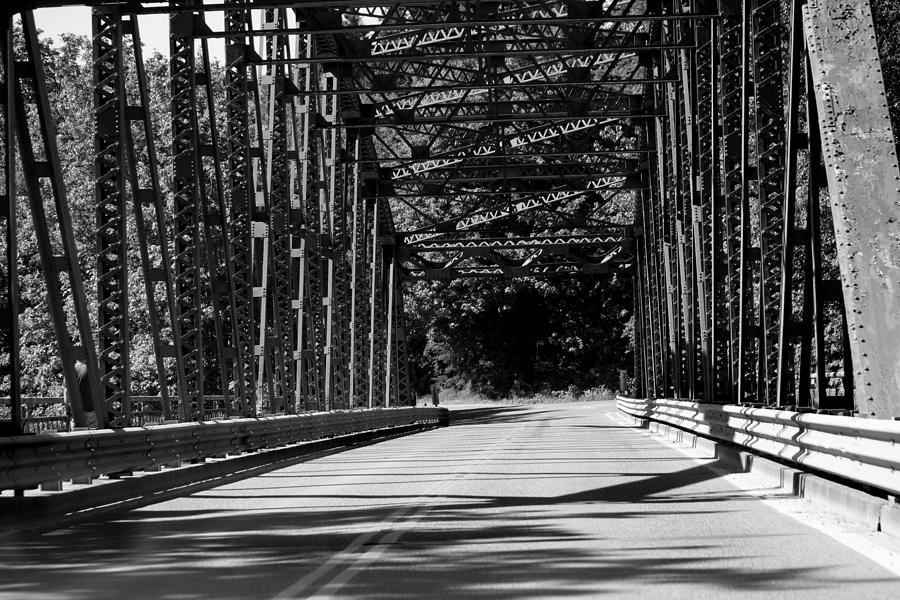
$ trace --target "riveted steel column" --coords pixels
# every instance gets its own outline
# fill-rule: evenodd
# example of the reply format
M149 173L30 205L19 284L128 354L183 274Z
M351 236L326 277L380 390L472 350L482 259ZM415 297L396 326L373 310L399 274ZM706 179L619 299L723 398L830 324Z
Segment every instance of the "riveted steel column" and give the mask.
M359 135L353 138L353 155L354 162L350 167L350 187L348 194L351 200L352 220L350 226L351 262L350 285L350 344L349 369L349 396L351 408L365 407L365 380L359 376L365 372L359 368L365 361L365 346L362 342L366 314L362 311L365 276L365 235L366 207L361 188L360 171L361 148Z
M896 210L900 203L900 174L894 136L887 111L880 65L868 1L836 5L811 0L802 11L809 53L833 215L853 371L857 408L862 416L887 419L900 416L900 355L897 351L900 328L900 221Z
M759 248L754 246L751 225L751 194L756 172L751 170L751 153L750 138L752 131L751 115L753 43L751 32L752 10L752 0L745 0L742 4L742 25L740 37L741 59L740 75L741 101L740 148L741 178L737 228L740 242L739 251L739 288L734 301L738 305L739 325L737 338L738 352L736 359L736 403L757 402L761 371L759 367L760 353L759 337L761 332L756 315L759 285L758 278Z
M193 33L194 12L182 11L172 13L170 20L170 68L171 86L173 179L175 251L174 257L177 307L180 337L175 343L180 345L185 367L185 393L187 400L181 408L183 420L204 419L204 360L200 282L202 243L200 227L200 196L197 187L197 170L201 167L197 163L195 54ZM172 6L178 8L194 6L194 0L171 0Z
M305 291L306 240L302 214L301 187L306 184L302 181L299 154L303 141L300 129L304 115L299 109L303 108L301 97L305 97L304 91L298 85L298 75L289 64L286 69L286 86L290 88L286 105L288 123L286 157L288 172L288 199L287 224L289 243L288 277L289 283L286 290L289 294L290 302L282 321L287 335L285 340L287 369L290 373L291 385L286 400L286 412L294 413L305 408L305 390L302 352L303 308L302 298ZM290 58L290 48L286 45L286 54Z
M675 86L673 101L676 111L671 116L677 143L678 159L677 164L678 189L676 221L678 244L679 277L682 291L682 306L684 329L686 390L688 398L694 399L703 393L702 383L705 370L702 365L705 310L704 306L703 283L698 267L702 258L700 228L702 227L698 185L699 141L697 89L698 85L696 53L682 49L672 55L681 73L681 82ZM699 43L694 23L688 22L678 22L673 24L673 32L676 39L692 39Z
M208 38L200 40L202 71L196 71L196 82L203 93L203 102L197 106L203 114L205 127L198 128L196 136L198 142L197 157L202 226L205 251L203 261L209 288L209 301L212 311L217 354L215 361L218 369L222 402L209 405L210 418L244 413L240 401L232 404L232 394L241 399L245 398L244 387L243 361L240 348L236 346L237 332L234 270L227 216L224 175L222 169L222 150L219 137ZM202 14L195 17L195 28L205 34L211 32Z
M661 338L668 348L663 361L663 388L660 393L665 397L677 397L681 395L682 384L681 365L680 323L676 290L676 277L672 241L674 229L672 215L673 200L672 171L672 146L669 133L670 128L664 117L656 117L653 130L655 150L656 184L655 202L651 209L655 222L655 247L653 252L657 259L656 275L658 282L659 305ZM658 108L669 106L667 87L656 87L654 91L654 106ZM659 76L667 70L662 52L654 55L654 75Z
M398 406L397 385L397 378L394 372L396 368L395 341L396 304L395 300L397 271L397 262L395 258L395 245L385 245L385 288L386 300L384 358L384 407Z
M298 331L306 398L306 409L311 410L324 410L325 404L325 323L323 313L322 291L323 287L322 223L318 179L319 172L317 147L317 133L311 130L318 111L318 99L310 93L317 90L316 66L308 64L299 66L295 76L298 88L307 95L298 97L299 126L298 137L300 196L303 214L302 253L302 280L298 283L302 288L302 315L302 331ZM297 56L312 57L314 50L314 36L308 34L301 37L298 44Z
M0 192L0 242L3 246L3 256L0 265L0 334L0 357L5 357L4 363L0 363L0 390L10 398L10 428L6 433L14 436L25 432L22 417L20 368L19 353L19 305L16 200L16 178L14 109L15 98L13 29L11 16L5 16L0 24L0 49L2 76L0 104L2 112L2 143L3 159L2 169L3 173L2 188Z
M741 11L725 12L719 23L720 33L718 43L720 64L719 79L719 108L721 124L722 152L721 175L724 184L723 197L725 273L725 287L721 309L727 324L726 335L727 351L721 364L725 371L726 397L732 402L738 402L738 377L741 358L740 341L741 306L742 300L740 283L742 250L741 241L743 174L745 167L742 156L743 140L742 130L743 112L743 22Z
M392 375L396 381L394 386L396 406L415 406L415 395L412 386L412 379L411 366L408 348L405 319L402 273L399 259L395 256L392 262L394 291L393 296L394 303L392 324L393 328L392 338L393 342L392 347L394 367L394 371Z
M130 335L128 307L128 281L126 183L126 164L125 78L123 52L122 18L117 8L99 7L92 10L94 101L94 166L97 234L98 365L103 398L109 408L111 425L130 426Z
M296 409L309 410L317 408L319 395L318 372L314 344L315 334L310 301L310 248L316 225L312 225L308 212L310 191L310 122L312 102L311 64L300 64L291 69L291 79L296 89L290 104L290 181L291 209L290 213L292 300L292 318L294 330L293 362L294 376L294 401ZM309 58L312 49L309 35L297 37L296 56Z
M251 412L258 415L264 412L263 401L274 393L273 381L267 377L266 347L269 277L269 224L268 220L270 201L266 152L267 135L264 123L264 103L261 97L261 87L256 67L249 69L248 92L252 118L247 121L251 125L250 140L250 186L252 190L250 267L252 287L252 334L255 338L253 350L255 377L255 395ZM271 406L267 400L266 407Z
M783 264L784 202L785 121L784 106L781 11L782 0L754 0L752 15L752 55L757 194L759 226L759 282L758 317L760 329L758 346L760 378L765 383L756 391L758 403L775 404L776 398L779 349L781 280Z
M18 140L24 181L28 196L42 270L47 288L48 307L59 347L67 394L72 406L76 427L88 424L81 399L74 361L79 358L86 363L86 375L99 427L106 425L106 408L100 382L97 357L72 227L72 221L64 188L54 121L50 108L38 36L32 11L24 11L21 15L26 60L15 63L13 71L16 136ZM67 301L72 304L76 330L69 330L66 312ZM35 122L37 131L31 132L29 122ZM80 339L80 346L76 346L75 335ZM68 285L68 294L62 294ZM41 146L35 149L34 142Z
M647 185L640 193L641 224L644 233L639 238L638 261L644 260L645 286L648 307L647 336L651 345L651 372L646 379L645 393L652 398L667 396L669 388L669 364L665 307L666 291L662 263L662 235L661 214L663 203L663 170L661 155L659 151L648 154L649 167L642 176ZM643 147L658 150L660 142L659 134L662 118L647 121L643 129ZM660 101L657 86L646 84L644 91L644 102L655 108ZM651 78L661 72L658 62L648 55L644 69ZM651 24L651 31L659 28L659 24Z
M266 59L274 62L270 64L265 83L267 87L266 103L268 116L266 154L267 177L269 196L269 254L271 273L271 285L268 291L268 315L265 350L265 357L273 376L271 388L274 394L270 399L272 412L284 412L293 401L294 375L289 354L293 345L291 321L292 300L291 285L291 240L289 228L290 198L287 153L287 85L289 81L282 61L286 58L285 40L282 35L272 34L266 36ZM283 25L284 17L281 9L265 9L262 28L269 30L277 29Z
M370 279L371 283L369 301L370 310L369 345L369 386L368 396L369 408L373 408L386 405L387 399L384 395L383 375L386 361L384 337L385 333L384 320L385 295L384 268L384 254L381 238L383 227L381 216L384 211L384 200L376 196L372 209L371 232Z
M722 174L722 162L724 143L722 114L720 112L722 91L720 75L722 71L720 38L722 34L723 18L710 21L709 64L709 97L708 114L710 122L706 131L708 136L701 159L704 174L701 184L703 200L707 205L708 228L705 233L708 242L708 281L710 338L709 342L712 395L708 398L708 402L727 402L730 394L730 366L729 310L730 300L727 285L726 241L725 236L726 228L725 191Z
M823 257L820 218L820 196L821 180L825 177L822 153L822 144L818 124L818 112L812 80L811 66L807 55L805 62L806 74L806 102L808 119L809 157L809 178L806 202L809 234L809 257L807 266L810 292L805 302L809 306L804 308L811 313L810 318L812 325L812 338L816 351L815 363L810 357L810 365L814 372L815 394L811 394L810 402L819 407L826 405L825 310L822 267ZM812 349L806 349L810 354Z
M339 343L339 308L336 303L340 297L338 290L338 269L336 262L340 257L336 256L336 213L339 209L337 182L337 133L335 128L325 127L318 133L316 147L317 155L319 204L323 254L327 261L324 273L322 302L325 314L325 371L324 391L326 411L341 407L343 376ZM336 124L338 116L337 79L331 74L323 73L320 80L320 90L327 92L321 96L319 112L325 125Z
M126 106L126 147L129 185L131 190L135 228L144 279L146 307L156 362L157 378L162 406L162 417L167 421L180 414L180 407L187 402L184 365L181 346L175 343L180 337L170 256L167 219L168 209L161 190L154 132L150 113L149 88L143 62L141 42L137 16L126 14L127 20L123 20L123 35L131 35L135 74L137 79L137 104ZM167 359L172 362L176 378L176 394L179 402L173 407L169 394ZM134 122L142 136L145 155L139 156L132 128ZM146 174L147 187L142 187L139 170ZM150 210L154 217L148 222L144 214ZM163 329L169 330L170 339L164 340ZM163 290L157 290L161 283ZM160 310L161 304L166 310Z
M243 394L238 396L241 413L247 415L251 413L256 393L254 339L255 319L253 289L253 223L255 207L255 189L253 181L249 118L250 96L248 71L251 67L249 61L254 53L246 37L235 35L246 31L250 18L249 3L244 0L227 0L229 9L225 11L225 29L230 35L225 39L226 69L226 128L227 178L230 201L229 236L232 257L234 294L233 298L236 359L241 363L234 371L242 380Z
M696 277L697 320L699 324L699 351L703 398L710 403L716 399L716 372L715 367L716 337L715 310L716 286L713 278L716 247L713 234L719 185L714 176L717 156L716 132L714 124L718 116L715 110L715 26L711 19L692 24L698 47L693 70L696 83L694 94L696 145L694 174L695 188L691 198L694 269Z
M776 392L776 403L779 407L789 405L808 406L810 402L810 331L810 281L808 264L810 259L809 227L810 217L807 212L805 229L796 210L797 178L801 150L808 147L808 137L800 131L802 76L807 70L808 61L805 48L799 0L792 0L790 15L790 45L789 64L790 72L787 103L788 114L785 143L783 223L781 281L779 319L778 362ZM816 175L808 168L808 185L814 185ZM799 321L795 316L797 306L802 313ZM794 264L801 261L803 266L798 270Z

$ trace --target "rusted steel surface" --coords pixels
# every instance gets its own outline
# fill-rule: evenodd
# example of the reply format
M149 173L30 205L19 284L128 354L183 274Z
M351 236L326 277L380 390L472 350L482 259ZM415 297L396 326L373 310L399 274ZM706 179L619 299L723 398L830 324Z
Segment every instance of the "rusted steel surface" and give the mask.
M808 45L833 216L855 382L857 407L862 417L891 418L900 416L900 251L900 173L887 107L882 74L868 2L823 3L811 1L803 10L804 27Z

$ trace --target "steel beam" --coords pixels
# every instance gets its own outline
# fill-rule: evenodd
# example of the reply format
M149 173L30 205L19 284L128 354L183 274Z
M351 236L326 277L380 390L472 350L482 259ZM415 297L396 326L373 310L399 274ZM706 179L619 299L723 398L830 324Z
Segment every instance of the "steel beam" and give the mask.
M51 112L38 34L31 11L21 12L23 60L14 62L6 80L13 87L14 111L11 119L15 125L19 154L46 290L50 319L53 324L62 364L65 387L76 426L106 426L107 410L101 385L98 360L76 248L69 207L64 187L54 118ZM75 365L76 359L84 362L86 385L93 407L82 397ZM68 313L74 316L74 329L69 328Z
M3 357L0 367L0 390L10 398L10 415L8 428L5 423L0 424L8 435L18 435L24 433L20 367L19 297L16 205L15 116L14 112L16 88L14 78L15 67L13 21L10 16L0 20L0 56L2 60L2 78L0 104L2 123L3 178L0 193L0 244L3 248L3 255L0 264L0 324L0 353Z
M175 419L187 402L185 365L181 346L175 342L181 337L176 304L167 221L168 209L162 192L149 96L149 89L143 61L140 33L137 18L129 14L123 22L123 34L131 36L134 70L138 85L136 104L126 106L125 115L128 122L125 128L128 178L135 222L135 232L142 268L148 320L153 344L162 417L166 421ZM174 370L176 405L172 403L169 391L169 374ZM138 151L137 139L142 139L145 150L142 156ZM140 172L147 173L146 184L142 186ZM152 212L154 216L148 220L146 212ZM131 424L140 425L133 417ZM164 330L168 330L168 338L164 337ZM132 129L136 126L138 136Z
M857 408L862 416L885 419L900 417L900 354L896 352L900 326L900 304L897 286L900 281L900 225L897 218L897 207L900 203L900 177L894 137L884 99L884 85L874 35L871 12L867 2L835 7L811 0L803 9L803 22L810 59L832 211L853 370Z

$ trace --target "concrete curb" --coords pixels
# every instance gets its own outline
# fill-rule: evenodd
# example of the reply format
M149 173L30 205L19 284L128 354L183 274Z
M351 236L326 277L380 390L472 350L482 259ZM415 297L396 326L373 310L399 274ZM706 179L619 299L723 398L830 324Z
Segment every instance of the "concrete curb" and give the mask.
M900 538L900 503L893 497L884 498L801 469L795 468L759 454L717 441L665 423L626 415L636 427L646 429L652 434L702 451L707 457L716 459L717 465L732 472L749 472L777 485L780 491L805 499L839 514L856 523L874 531L878 531Z

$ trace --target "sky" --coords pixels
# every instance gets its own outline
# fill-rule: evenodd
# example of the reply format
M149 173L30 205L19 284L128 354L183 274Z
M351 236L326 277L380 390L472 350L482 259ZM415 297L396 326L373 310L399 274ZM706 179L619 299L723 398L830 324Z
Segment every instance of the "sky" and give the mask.
M86 7L42 8L34 11L37 28L44 30L44 35L58 42L59 36L67 32L91 37L90 9ZM139 26L145 54L157 50L168 57L169 51L168 24L168 15L139 15ZM207 22L214 31L223 31L223 13L219 12L208 13ZM220 39L210 40L210 52L213 59L218 58L221 62L224 52L224 42Z

